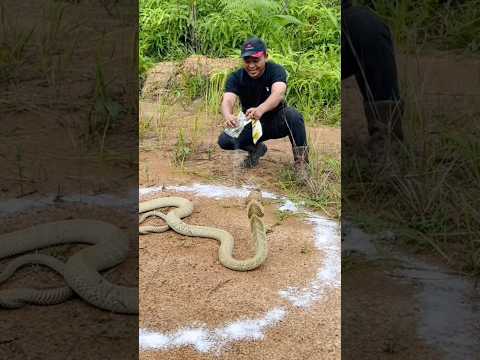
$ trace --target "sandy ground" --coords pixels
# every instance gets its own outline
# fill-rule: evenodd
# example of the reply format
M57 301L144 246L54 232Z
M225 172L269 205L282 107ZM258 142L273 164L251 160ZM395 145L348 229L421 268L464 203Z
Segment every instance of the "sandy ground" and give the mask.
M232 345L217 357L210 354L202 354L190 349L181 349L165 352L144 352L140 353L140 359L184 360L191 359L199 360L214 359L242 359L246 360L253 359L272 359L285 360L294 358L304 360L329 359L340 359L340 333L339 329L340 307L340 291L328 295L326 299L317 303L307 311L299 310L293 311L278 325L267 332L265 339L261 341L239 342Z
M222 267L218 260L218 243L214 240L195 238L187 238L172 232L142 236L140 241L141 257L140 276L141 282L140 295L142 312L140 318L141 327L169 332L195 321L206 324L210 327L217 327L229 321L242 317L254 318L281 304L277 291L291 286L305 287L314 276L321 260L313 246L313 226L293 216L279 223L275 216L275 209L279 206L273 204L266 207L265 225L271 229L267 237L269 248L269 257L262 267L255 271L244 273L231 271ZM185 221L193 225L206 225L223 229L231 233L235 240L234 257L242 260L254 255L254 243L249 230L249 223L242 200L219 200L196 198L192 195L185 194L181 196L194 202L196 212ZM164 192L161 196L178 195L174 193Z

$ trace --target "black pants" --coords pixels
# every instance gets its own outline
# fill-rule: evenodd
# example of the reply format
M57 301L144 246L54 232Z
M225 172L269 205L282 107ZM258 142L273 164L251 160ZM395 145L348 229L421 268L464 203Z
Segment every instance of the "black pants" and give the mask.
M363 101L370 102L388 100L396 101L400 99L395 56L393 42L389 28L369 8L357 6L352 6L342 9L342 20L341 53L342 59L341 66L342 80L354 75L363 97Z
M296 109L289 107L284 107L278 111L265 114L260 121L262 125L262 135L258 142L262 142L271 139L283 138L288 136L293 147L296 146L307 146L305 126L303 117ZM218 139L218 143L221 148L225 150L232 150L241 149L247 151L251 150L253 144L252 135L252 128L251 123L247 124L238 138L234 138L222 132Z

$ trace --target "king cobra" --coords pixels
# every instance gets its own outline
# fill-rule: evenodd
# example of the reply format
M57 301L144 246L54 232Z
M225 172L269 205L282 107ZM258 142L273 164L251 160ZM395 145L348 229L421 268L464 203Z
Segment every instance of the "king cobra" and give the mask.
M51 256L40 254L27 254L12 260L0 274L0 283L6 281L18 268L30 264L39 264L49 267L63 276L67 286L55 288L41 289L21 288L9 289L0 291L0 308L19 308L27 304L48 305L63 303L75 293L85 301L99 308L117 313L138 314L138 288L122 286L111 283L100 274L101 271L115 266L124 261L128 255L128 237L123 231L114 225L101 221L78 219L46 223L10 233L0 235L0 259L59 244L84 243L92 245L81 250L69 258L65 263ZM189 225L180 220L193 212L193 205L189 200L178 197L166 197L139 203L140 224L153 215L165 219L166 225L160 226L143 225L139 227L140 234L164 232L170 228L182 235L215 239L220 242L219 259L222 265L236 271L248 271L259 267L267 257L266 233L262 218L264 214L260 191L256 190L251 192L247 199L247 209L252 236L256 244L256 252L253 257L245 260L233 259L234 238L226 231L210 227ZM166 207L175 207L165 215L158 210Z

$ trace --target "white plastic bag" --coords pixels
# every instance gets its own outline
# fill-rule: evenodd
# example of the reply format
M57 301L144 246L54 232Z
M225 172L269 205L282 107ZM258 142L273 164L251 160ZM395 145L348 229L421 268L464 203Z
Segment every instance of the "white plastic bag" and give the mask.
M246 118L245 114L241 110L238 116L238 126L234 128L225 128L224 131L227 135L237 138L243 130L246 125L252 122L252 133L253 143L256 144L258 140L262 135L262 127L260 121L256 120L253 121Z
M238 116L238 126L234 128L225 128L224 132L228 135L233 136L231 137L237 138L243 130L243 128L251 121L246 118L245 114L241 111Z

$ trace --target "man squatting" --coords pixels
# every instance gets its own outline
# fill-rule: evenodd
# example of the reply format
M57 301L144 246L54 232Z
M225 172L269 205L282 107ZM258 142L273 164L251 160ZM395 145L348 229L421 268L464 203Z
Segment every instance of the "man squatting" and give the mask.
M243 163L243 167L250 168L257 166L259 160L267 151L267 146L263 143L268 140L288 137L292 147L294 162L294 169L297 179L304 183L308 176L308 147L305 126L303 116L294 108L287 106L285 99L287 87L287 73L282 66L268 60L268 55L265 43L257 37L252 37L243 44L240 55L243 59L243 67L232 73L227 80L221 105L221 109L225 122L225 126L232 128L237 127L238 121L237 116L233 113L236 102L240 100L241 107L247 118L262 123L262 135L255 145L252 136L252 123L247 124L237 139L223 132L219 137L218 144L223 150L235 150L239 149L249 152Z

